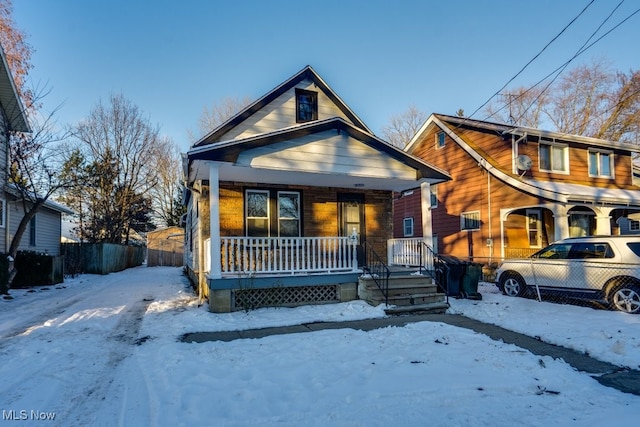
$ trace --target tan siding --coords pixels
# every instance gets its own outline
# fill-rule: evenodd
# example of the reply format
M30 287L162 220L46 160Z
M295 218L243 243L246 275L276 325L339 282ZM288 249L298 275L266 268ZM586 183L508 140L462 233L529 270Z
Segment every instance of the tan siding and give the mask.
M291 88L226 134L219 139L224 140L239 139L296 125L296 111L295 88ZM340 117L351 122L331 100L313 84L309 81L302 81L295 87L302 89L318 92L318 119L321 120L336 117Z
M410 179L415 178L415 170L396 160L382 154L378 151L358 141L343 134L338 136L334 130L320 133L243 152L236 163L258 167L295 171L304 170L308 172L332 173L391 178L401 178Z

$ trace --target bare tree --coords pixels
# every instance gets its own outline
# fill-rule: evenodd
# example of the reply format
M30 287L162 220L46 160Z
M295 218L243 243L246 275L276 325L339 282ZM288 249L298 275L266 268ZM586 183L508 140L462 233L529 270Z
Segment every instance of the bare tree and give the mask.
M608 63L601 59L588 64L576 67L555 81L544 86L540 84L527 89L521 88L514 90L486 109L489 116L519 126L539 127L546 126L551 130L573 134L630 143L637 143L640 135L640 71L632 71L625 73L612 71Z
M405 112L391 117L388 124L382 129L382 134L385 139L393 145L400 148L404 148L407 144L417 132L427 119L428 115L418 109L412 104Z
M159 139L154 167L157 172L157 185L149 191L153 201L155 218L164 226L179 226L181 217L186 212L186 208L182 204L182 186L181 182L182 174L182 159L177 146L173 140L165 137Z
M122 95L112 95L106 105L101 100L85 119L74 128L74 136L80 141L86 161L85 167L89 172L90 180L85 187L86 191L83 196L86 209L84 237L91 241L102 241L114 243L128 243L131 230L142 231L146 228L148 222L144 216L149 214L150 206L148 193L157 183L157 175L152 166L155 162L159 139L157 127L152 126L139 109Z
M233 116L238 113L252 102L248 97L240 98L227 97L218 102L213 103L211 107L204 107L200 117L199 117L197 130L194 132L190 130L188 132L190 139L195 142L201 137L207 134Z
M544 117L544 112L543 108L547 100L546 93L540 85L532 88L518 87L500 95L499 100L497 104L489 104L486 109L489 119L500 122L512 124L518 126L523 126L535 128L539 127Z
M40 210L55 193L68 188L74 185L62 171L71 166L69 152L63 143L67 135L58 131L53 120L53 112L45 118L32 112L30 121L32 130L30 133L13 131L9 129L4 129L10 136L9 150L10 154L10 164L7 179L8 184L7 193L15 198L15 203L19 203L22 207L23 215L12 237L8 252L11 260L15 260L21 240L30 222ZM17 272L11 262L8 281L6 290L0 283L0 293L7 293Z

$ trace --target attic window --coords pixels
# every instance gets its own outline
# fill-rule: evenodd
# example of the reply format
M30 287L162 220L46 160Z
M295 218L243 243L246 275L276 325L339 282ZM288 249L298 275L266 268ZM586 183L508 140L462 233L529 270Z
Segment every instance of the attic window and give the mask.
M317 119L318 106L317 101L317 92L309 91L300 89L296 89L296 122L300 123L312 121Z

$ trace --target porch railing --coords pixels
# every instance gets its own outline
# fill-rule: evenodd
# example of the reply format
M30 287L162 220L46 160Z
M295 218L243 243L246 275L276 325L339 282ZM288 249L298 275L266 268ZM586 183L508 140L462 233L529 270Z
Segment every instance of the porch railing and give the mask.
M433 252L429 246L425 243L423 238L400 238L388 240L387 244L388 258L390 265L396 265L403 266L424 268L432 271L434 264ZM429 249L425 251L425 247Z
M358 271L356 249L349 237L295 237L287 238L221 237L221 274L293 274L328 273Z
M364 273L369 274L385 298L385 305L388 305L389 293L389 278L391 274L390 270L386 264L376 252L371 245L368 245L366 241L363 244L363 248L365 252L366 265Z

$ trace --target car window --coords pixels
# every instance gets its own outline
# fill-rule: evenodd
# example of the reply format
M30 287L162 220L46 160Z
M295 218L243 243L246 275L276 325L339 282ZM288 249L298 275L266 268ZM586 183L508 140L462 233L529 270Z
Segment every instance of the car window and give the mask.
M577 242L572 244L569 254L569 259L583 259L606 258L612 258L614 255L612 250L608 243Z
M629 248L635 255L640 256L640 242L628 242L627 245Z
M571 245L569 244L554 244L550 246L541 250L534 255L534 257L544 259L567 259L570 251Z

